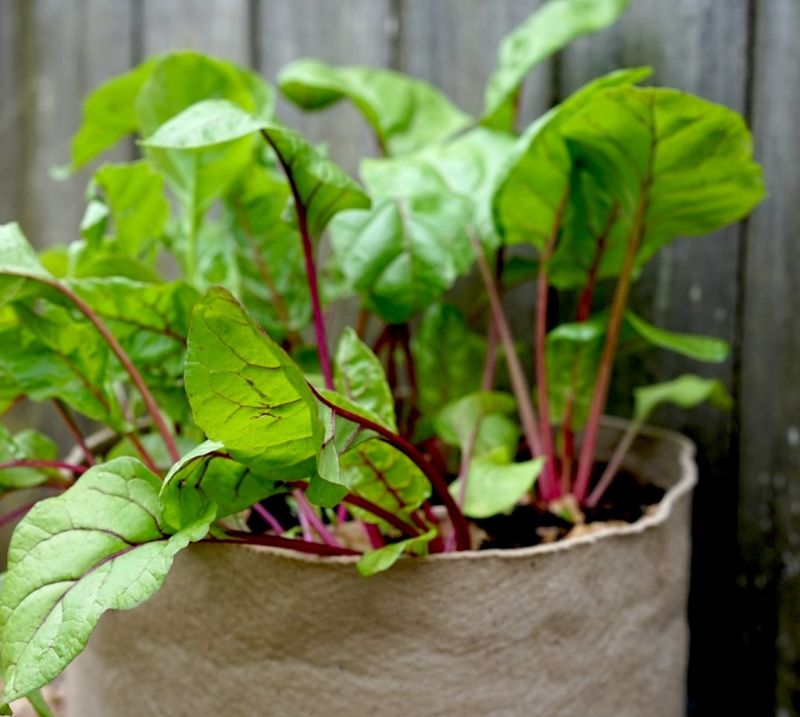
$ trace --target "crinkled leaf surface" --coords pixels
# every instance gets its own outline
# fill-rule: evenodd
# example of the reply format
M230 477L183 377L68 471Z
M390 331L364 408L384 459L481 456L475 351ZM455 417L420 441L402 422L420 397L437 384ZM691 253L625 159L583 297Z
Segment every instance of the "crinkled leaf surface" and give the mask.
M692 334L673 332L654 326L632 312L628 311L625 315L625 321L630 328L652 345L661 348L701 361L713 363L720 363L727 359L729 352L729 346L727 342L720 338Z
M289 64L281 71L278 82L282 93L295 104L307 110L321 110L345 98L351 100L372 127L380 144L389 155L405 154L448 137L469 125L471 119L454 105L438 90L425 82L391 70L365 67L334 67L313 59L302 59Z
M8 702L50 682L81 652L101 614L109 609L130 609L142 603L160 588L176 553L206 534L212 515L198 516L180 532L172 534L165 527L158 498L160 480L134 459L122 458L91 469L65 494L38 503L17 526L9 551L9 568L0 596L1 660L5 686L2 700Z
M411 538L388 544L381 548L367 552L359 560L356 566L359 573L363 576L367 577L388 569L406 552L418 555L424 553L427 546L438 534L434 529L416 538Z
M0 424L0 463L4 463L21 460L38 459L53 460L57 457L58 447L52 439L33 429L28 429L12 435L6 427ZM38 485L48 480L50 472L44 469L25 467L0 469L0 492L4 489L28 488Z
M370 210L352 211L341 214L332 225L332 245L340 260L343 271L354 288L364 295L372 307L389 323L401 323L439 299L459 275L466 273L472 264L473 252L466 229L469 219L469 204L458 197L445 194L429 194L410 197L378 200Z
M211 440L222 443L235 459L276 479L305 477L313 472L316 453L321 439L315 401L300 370L279 346L271 340L230 293L221 288L211 288L195 307L190 329L185 374L186 390L196 423Z
M466 516L474 518L486 518L512 510L522 497L531 491L545 461L543 457L520 463L510 463L501 450L475 458L470 464L465 502L462 508ZM451 494L457 498L460 494L461 480L457 479L450 486Z
M410 521L410 517L431 494L430 483L421 471L407 456L381 440L373 439L361 444L341 456L341 480L351 493L366 499L406 521ZM349 510L357 517L380 526L382 530L390 532L395 530L382 520L361 509L349 506Z
M629 0L549 0L525 21L504 38L500 47L497 66L489 80L485 96L485 108L482 124L507 131L513 128L515 103L524 79L533 67L565 46L577 37L604 29L613 23L627 6Z
M171 468L162 485L160 495L165 521L171 528L178 529L191 522L197 515L204 515L211 508L218 519L240 511L281 490L276 481L255 473L248 467L231 459L222 444L214 441L205 441L185 455Z
M434 304L425 311L417 331L413 337L411 347L416 366L419 390L418 403L423 414L431 416L440 411L446 404L480 388L482 368L485 350L485 339L469 330L463 315L457 308L444 304Z
M686 374L667 382L634 389L634 421L643 422L661 405L667 403L675 405L685 409L693 408L703 403L708 402L715 407L724 410L729 410L732 405L732 399L721 381L714 379L707 379L696 375Z
M353 179L312 145L299 133L272 122L264 131L286 172L293 182L306 213L309 231L313 238L318 238L330 221L337 213L350 209L364 209L370 207L370 199Z
M354 403L378 416L381 424L393 431L397 431L394 402L381 362L368 346L361 340L352 328L346 327L343 332L338 345L335 360L335 384L338 391Z

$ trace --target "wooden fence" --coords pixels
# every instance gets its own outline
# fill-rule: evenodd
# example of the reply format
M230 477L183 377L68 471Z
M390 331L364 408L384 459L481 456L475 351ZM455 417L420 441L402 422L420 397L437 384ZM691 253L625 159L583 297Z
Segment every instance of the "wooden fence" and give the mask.
M524 117L529 119L595 75L623 66L653 64L656 82L700 94L744 112L754 127L758 156L765 165L770 196L749 221L708 238L679 241L664 252L637 285L634 301L638 311L663 327L721 335L733 344L732 360L709 372L728 383L738 402L727 416L709 410L661 415L661 422L686 432L699 443L702 477L695 501L696 528L691 613L690 713L696 715L800 715L800 334L798 282L800 276L800 130L800 2L796 0L632 0L629 12L615 28L579 42L533 73L524 91ZM74 237L83 207L83 179L58 184L49 178L48 168L67 159L69 137L78 123L81 97L104 79L135 64L149 54L167 49L194 48L251 65L272 79L285 61L310 54L335 63L360 63L398 68L434 82L467 111L480 112L484 83L494 63L499 39L538 5L538 0L0 0L0 221L19 220L28 235L42 246ZM361 147L371 146L363 124L348 106L310 117L281 104L282 118L331 145L333 156L353 171ZM636 363L636 381L661 380L697 367L673 356L654 354ZM119 159L133 155L130 144L117 151Z

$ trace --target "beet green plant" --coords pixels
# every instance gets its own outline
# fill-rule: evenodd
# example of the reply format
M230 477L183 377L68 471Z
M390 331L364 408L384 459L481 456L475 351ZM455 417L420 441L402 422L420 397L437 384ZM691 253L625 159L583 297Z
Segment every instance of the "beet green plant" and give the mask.
M634 419L610 461L596 457L598 434L617 355L656 346L702 361L725 361L725 342L656 327L626 308L631 287L647 260L676 236L702 235L746 216L765 192L747 128L735 111L673 89L642 87L648 68L615 71L584 86L517 135L519 99L526 72L577 35L605 28L621 13L626 0L552 0L504 41L480 119L469 117L431 85L392 71L303 60L290 64L278 77L281 92L309 112L351 101L374 132L379 155L362 160L359 184L318 148L274 117L274 90L253 72L188 51L163 54L104 84L87 97L68 172L76 172L128 135L137 137L140 160L99 166L89 183L80 239L36 253L15 223L0 227L0 414L24 400L46 403L74 435L75 449L64 459L51 439L35 431L0 428L0 490L28 496L0 524L22 517L12 537L0 600L4 702L32 698L80 652L104 610L134 608L159 589L176 554L191 543L274 546L322 556L351 556L364 576L386 569L401 556L479 549L492 534L489 526L521 505L578 523L593 518L642 423L664 402L688 408L706 400L724 408L729 399L720 383L691 375L636 390ZM503 292L524 284L536 293L535 321L529 336L513 337L503 309ZM334 329L330 307L343 299L359 307L352 328ZM555 296L564 322L553 325Z

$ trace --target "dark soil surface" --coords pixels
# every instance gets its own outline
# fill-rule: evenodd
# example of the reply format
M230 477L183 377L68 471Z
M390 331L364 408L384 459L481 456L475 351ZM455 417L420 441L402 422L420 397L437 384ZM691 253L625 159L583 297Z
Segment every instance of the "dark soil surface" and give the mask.
M542 504L520 505L510 514L475 521L488 536L481 545L479 549L506 549L532 546L565 538L576 526L551 512ZM598 506L585 514L585 524L617 522L633 523L643 516L648 508L660 502L666 491L656 486L644 483L631 473L620 471ZM595 479L599 476L605 466L599 465L597 469Z

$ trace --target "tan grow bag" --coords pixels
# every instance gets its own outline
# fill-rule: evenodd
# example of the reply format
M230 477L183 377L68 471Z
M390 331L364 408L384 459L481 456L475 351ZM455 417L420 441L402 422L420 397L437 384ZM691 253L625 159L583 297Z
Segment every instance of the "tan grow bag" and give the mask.
M311 558L273 549L196 544L179 556L162 590L147 604L130 612L105 614L86 651L68 671L68 717L227 717L404 716L680 717L684 714L687 629L685 618L688 574L690 494L697 478L691 443L677 434L649 429L638 440L626 467L669 491L657 510L635 524L556 544L516 550L475 552L402 561L389 571L369 579L359 577L349 558ZM602 439L608 449L619 436L621 422L607 422Z

